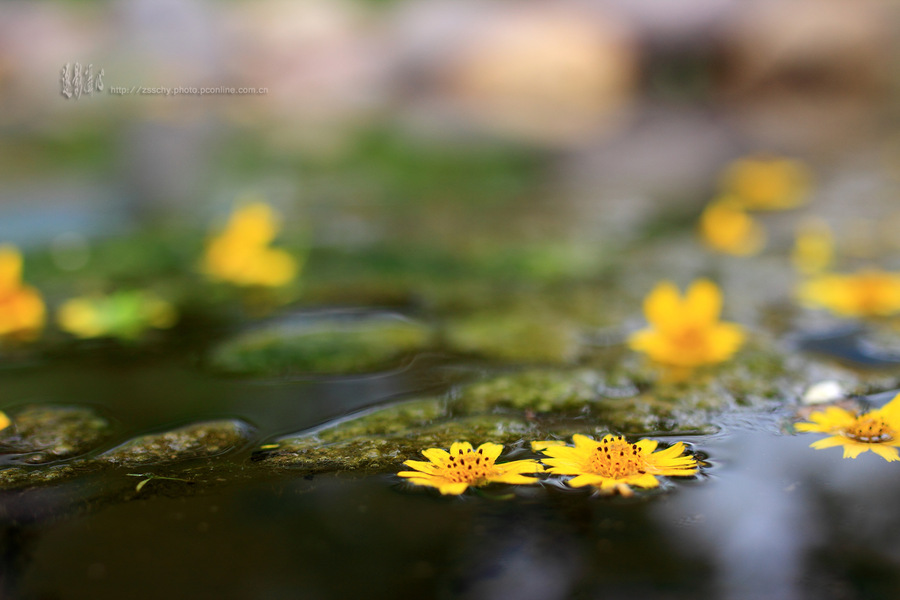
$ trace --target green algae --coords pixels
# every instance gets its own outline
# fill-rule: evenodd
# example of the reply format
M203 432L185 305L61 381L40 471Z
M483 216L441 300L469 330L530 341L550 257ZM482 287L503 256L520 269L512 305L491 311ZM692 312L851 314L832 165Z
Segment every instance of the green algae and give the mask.
M250 430L246 424L240 421L229 419L193 424L166 432L142 436L132 440L97 457L96 462L124 466L133 466L150 464L157 465L186 460L215 457L248 443Z
M10 466L0 470L0 489L11 489L52 484L65 481L79 476L117 467L153 467L168 466L199 459L211 459L246 445L250 439L251 428L247 424L237 420L228 419L197 423L160 433L141 436L99 455L73 459L65 463L40 467Z
M213 368L227 373L249 375L280 375L298 373L312 373L331 374L369 372L398 366L402 361L430 344L432 335L430 328L414 321L394 316L379 316L356 319L326 319L313 323L287 326L276 324L249 331L225 342L212 352L210 363Z
M12 425L0 432L0 448L5 453L23 454L22 461L29 464L40 464L70 458L87 452L99 446L111 433L112 427L109 421L90 408L69 406L43 405L28 405L11 411Z
M502 375L467 385L458 390L452 403L453 411L462 414L484 413L499 409L505 409L522 411L529 410L542 412L578 410L600 400L600 391L605 382L600 372L589 370L563 371L545 370L530 370L507 375Z
M555 364L573 363L581 353L581 336L578 328L564 318L555 315L527 314L520 312L484 312L478 314L450 320L444 329L447 346L454 351L476 355L489 359L512 362Z
M364 436L377 435L394 435L404 433L414 429L424 427L446 416L446 402L440 398L426 398L403 402L385 407L380 407L338 422L317 431L315 437L325 443L331 443Z
M534 428L526 420L502 415L488 415L438 422L426 427L408 429L387 434L370 434L327 443L315 433L281 439L274 447L267 446L255 455L254 459L272 467L300 469L305 472L324 472L363 469L381 471L396 468L405 460L417 457L421 450L432 447L449 448L455 441L468 441L477 445L488 441L504 444L511 444L523 440Z

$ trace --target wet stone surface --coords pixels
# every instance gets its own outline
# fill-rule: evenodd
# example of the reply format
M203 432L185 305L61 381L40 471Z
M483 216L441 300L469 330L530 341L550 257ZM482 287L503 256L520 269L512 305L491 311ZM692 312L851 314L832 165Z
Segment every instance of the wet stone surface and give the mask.
M210 358L210 365L216 370L230 374L274 376L297 373L330 374L369 372L397 367L414 353L427 347L431 341L432 333L428 327L398 315L390 314L363 316L349 314L303 319L291 323L267 325L241 334L225 342L213 351Z
M568 364L576 360L583 350L581 333L575 325L560 315L503 313L486 312L452 320L447 325L445 335L448 347L454 351L500 361L545 364Z
M405 460L417 457L422 449L433 447L449 447L454 441L467 440L476 445L488 441L508 445L521 441L524 437L538 432L533 425L522 419L497 415L489 415L439 422L423 428L411 428L403 432L396 432L389 435L368 435L327 443L314 434L285 438L279 441L276 448L266 447L255 454L253 459L269 467L279 467L297 469L311 473L363 469L382 471L396 469Z
M21 455L20 461L29 464L41 464L69 458L83 454L98 447L111 433L112 427L109 421L94 411L85 407L42 405L29 405L9 412L13 424L0 432L0 452Z
M190 425L167 432L142 436L128 442L97 457L97 462L125 466L152 464L156 465L192 459L215 457L247 443L251 429L247 424L237 420L219 420Z
M219 420L193 424L166 432L138 437L98 456L73 460L66 463L47 467L31 467L13 466L0 470L0 489L12 489L29 486L45 485L67 480L80 475L116 467L128 468L172 465L194 459L214 458L247 444L251 438L252 428L245 423L237 420Z

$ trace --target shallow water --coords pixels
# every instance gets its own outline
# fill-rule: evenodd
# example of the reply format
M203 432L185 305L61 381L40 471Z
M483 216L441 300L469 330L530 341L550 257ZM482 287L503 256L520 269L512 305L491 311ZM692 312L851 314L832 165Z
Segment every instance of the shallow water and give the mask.
M900 592L900 545L891 533L900 530L900 517L894 506L900 487L893 465L869 453L855 460L842 460L838 449L815 451L807 447L813 436L782 433L789 409L725 417L716 435L681 437L709 464L698 478L667 482L662 489L628 498L606 498L552 484L477 492L449 498L409 486L391 474L302 475L262 468L251 459L251 449L280 435L309 428L337 416L405 394L444 387L462 371L432 357L391 373L356 377L253 381L220 378L202 371L191 353L157 357L121 357L116 361L64 358L1 372L4 398L94 406L117 422L114 435L97 453L140 434L200 419L237 416L255 426L251 444L204 462L195 482L153 479L138 492L133 474L161 472L155 468L113 469L51 486L2 493L3 534L2 598L336 598L340 597L533 598L895 598Z

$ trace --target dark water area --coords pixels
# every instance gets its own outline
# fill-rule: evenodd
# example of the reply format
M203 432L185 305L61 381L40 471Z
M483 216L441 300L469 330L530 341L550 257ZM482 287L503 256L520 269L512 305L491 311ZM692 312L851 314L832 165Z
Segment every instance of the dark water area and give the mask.
M203 463L203 480L151 479L137 492L135 474L160 472L152 467L115 469L55 485L2 493L2 597L27 599L136 598L400 598L680 598L889 599L900 595L899 515L892 507L900 489L893 465L867 452L856 460L839 460L838 450L812 451L807 436L783 435L787 409L723 419L718 434L681 437L708 464L701 474L631 498L603 497L551 483L507 489L499 485L461 497L445 497L410 486L392 474L366 472L316 475L267 470L252 459L252 448L285 433L299 431L363 407L422 390L424 381L447 380L448 365L418 363L392 373L344 378L250 381L220 378L200 370L188 357L175 355L149 360L65 360L4 371L3 397L94 406L115 421L115 434L98 452L141 434L189 421L224 416L240 418L254 427L249 444Z

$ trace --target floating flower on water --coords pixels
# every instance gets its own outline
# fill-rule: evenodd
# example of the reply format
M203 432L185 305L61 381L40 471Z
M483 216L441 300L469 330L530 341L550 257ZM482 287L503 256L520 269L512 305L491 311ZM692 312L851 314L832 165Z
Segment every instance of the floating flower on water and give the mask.
M457 442L451 445L450 452L436 448L427 449L421 452L430 462L411 460L404 461L405 465L416 470L398 472L399 476L408 478L412 483L437 488L441 494L450 495L462 494L468 487L479 487L494 482L512 484L530 484L536 482L536 478L523 475L543 472L543 467L537 460L521 460L498 464L495 462L504 447L498 444L486 443L474 450L469 442Z
M832 232L827 223L820 219L810 219L803 222L798 229L792 254L792 261L796 269L807 276L822 272L831 264L834 254L834 241Z
M759 222L748 214L737 201L727 198L723 198L710 203L701 214L699 225L699 232L704 243L713 250L731 255L746 256L756 254L764 247L766 238L765 230Z
M658 476L688 476L696 474L699 469L696 458L684 455L685 448L683 443L679 442L663 450L657 451L658 442L646 438L631 444L622 436L607 435L599 441L577 434L573 438L574 446L551 444L541 450L548 458L542 460L549 468L547 473L574 476L567 484L573 487L593 486L605 493L619 493L625 496L632 496L632 487L649 488L659 487Z
M743 158L732 163L723 174L721 185L724 192L733 197L749 210L783 210L797 207L806 201L810 190L812 177L807 168L799 162L784 158L763 158Z
M38 291L32 287L22 284L22 256L14 246L4 245L0 247L0 337L26 340L35 338L44 325L45 317L45 305Z
M203 265L204 272L212 278L243 286L257 286L276 287L285 285L296 277L299 267L296 260L284 250L271 248L271 244L280 227L277 217L269 205L262 202L255 202L242 206L233 213L225 229L208 243Z
M801 284L798 290L799 299L808 306L825 308L839 315L849 317L878 317L887 316L900 312L900 273L887 272L875 269L867 269L854 274L825 274Z
M57 321L62 330L82 338L91 338L107 336L125 339L137 339L149 328L164 329L173 326L177 319L177 312L170 303L148 292L138 291L121 291L108 296L86 297L70 299L61 306L57 313Z
M900 393L896 397L879 409L862 414L858 414L836 406L829 407L824 410L811 413L809 418L813 422L802 422L795 425L796 430L803 432L818 432L832 434L831 436L812 443L811 447L819 449L842 446L844 458L855 458L860 454L870 450L890 462L900 460L897 448L900 444Z
M720 289L710 280L697 280L689 287L683 299L676 286L670 282L661 282L644 300L644 312L650 326L631 335L627 343L634 350L646 353L651 359L659 363L676 367L690 367L721 362L728 359L737 351L744 341L744 331L738 324L719 322L722 300Z

